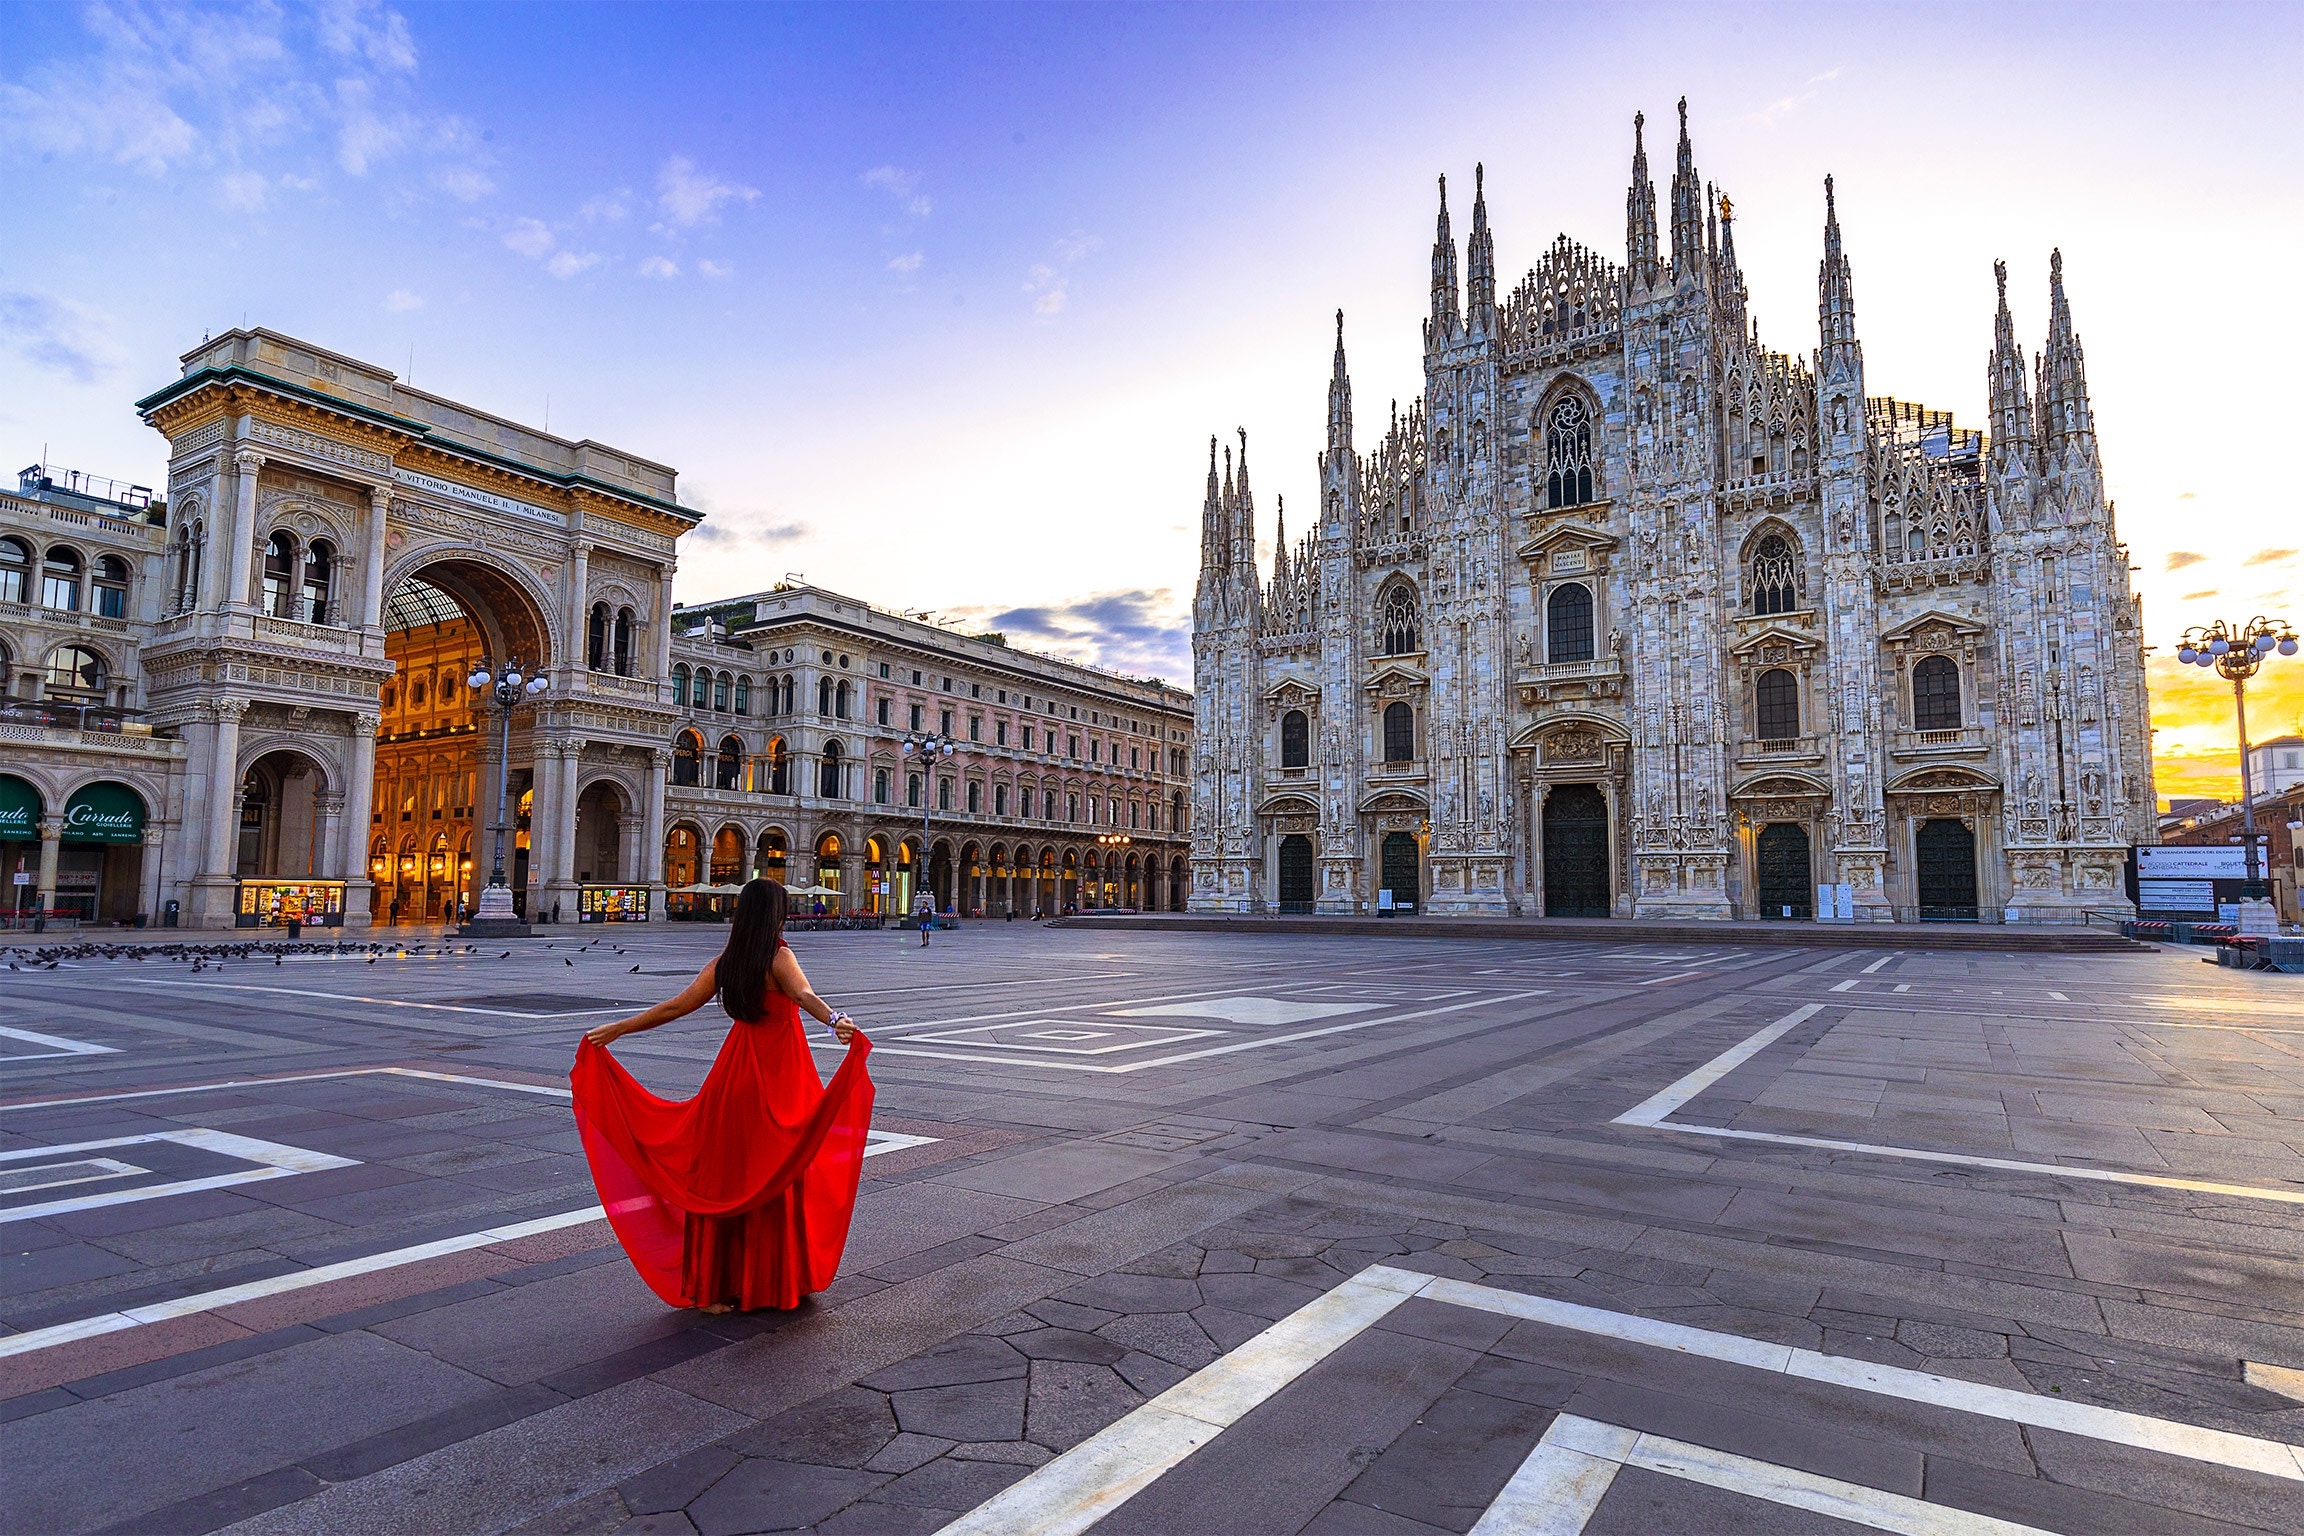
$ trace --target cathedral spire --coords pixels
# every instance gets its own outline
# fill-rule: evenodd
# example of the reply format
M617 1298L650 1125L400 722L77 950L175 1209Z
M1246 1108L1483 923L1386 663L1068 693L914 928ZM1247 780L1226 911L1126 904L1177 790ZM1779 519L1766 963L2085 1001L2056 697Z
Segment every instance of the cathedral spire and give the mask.
M1276 547L1273 582L1274 588L1285 588L1289 581L1290 564L1285 525L1285 507L1284 496L1276 497Z
M1337 330L1328 405L1328 453L1349 456L1353 451L1351 384L1348 372L1343 333L1344 312L1340 308L1336 313Z
M1861 359L1855 328L1850 266L1843 250L1841 231L1837 218L1833 179L1826 176L1827 217L1824 235L1824 253L1819 269L1821 363L1825 371Z
M1991 444L1996 464L2003 474L2016 467L2031 467L2034 443L2032 413L2026 380L2023 353L2016 340L2012 317L2007 300L2007 270L2005 262L1995 260L1994 269L1997 291L1994 344L1989 363Z
M1444 175L1439 178L1439 206L1436 235L1432 256L1431 316L1426 331L1427 351L1436 350L1457 335L1461 326L1457 258L1446 201L1446 180Z
M1700 274L1704 252L1704 213L1702 191L1693 163L1692 146L1687 129L1687 104L1684 96L1679 101L1679 134L1676 168L1672 192L1672 264L1676 282L1686 283Z
M1219 477L1218 464L1219 439L1212 434L1210 442L1210 460L1203 511L1202 544L1197 595L1209 599L1222 580L1229 555L1228 536L1229 494Z
M1747 329L1747 291L1736 257L1733 236L1733 211L1731 199L1724 193L1716 193L1716 202L1719 216L1720 242L1716 265L1718 278L1717 290L1722 300L1726 329L1741 336Z
M2074 330L2063 278L2060 248L2051 254L2051 307L2048 339L2039 374L2041 428L2045 446L2052 454L2070 445L2092 446L2093 418L2087 391L2082 346Z
M1233 567L1243 586L1253 595L1259 584L1255 557L1256 519L1249 477L1246 431L1244 427L1237 429L1240 442L1234 522L1235 545Z
M1496 278L1493 243L1484 196L1484 165L1476 164L1475 177L1476 192L1472 226L1466 247L1468 290L1467 330L1474 336L1491 335L1495 328Z
M1627 194L1627 266L1630 283L1636 288L1653 286L1658 280L1658 238L1654 188L1644 145L1644 113L1635 113L1635 147L1630 184Z

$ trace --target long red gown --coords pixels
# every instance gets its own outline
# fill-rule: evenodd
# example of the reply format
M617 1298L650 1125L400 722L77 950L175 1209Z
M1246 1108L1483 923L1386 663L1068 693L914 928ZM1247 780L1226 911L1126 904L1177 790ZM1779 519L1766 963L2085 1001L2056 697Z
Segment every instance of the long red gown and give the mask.
M571 1075L575 1116L592 1173L613 1228L641 1278L671 1305L789 1309L831 1282L843 1252L858 1188L874 1093L865 1065L871 1042L859 1031L828 1086L822 1082L803 1034L796 1002L769 984L762 1018L734 1024L696 1096L684 1101L663 1100L642 1087L605 1047L582 1041Z

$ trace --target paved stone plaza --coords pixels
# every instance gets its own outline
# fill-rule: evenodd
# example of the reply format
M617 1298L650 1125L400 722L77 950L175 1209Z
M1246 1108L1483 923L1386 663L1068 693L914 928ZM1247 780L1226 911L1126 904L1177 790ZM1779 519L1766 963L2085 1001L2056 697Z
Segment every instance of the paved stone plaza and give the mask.
M0 1447L7 1532L1153 1532L1416 1536L1437 1531L2095 1533L2304 1532L2304 987L2200 964L2200 951L2025 955L1576 939L1214 935L1014 925L939 935L795 935L817 987L874 1035L879 1127L841 1280L792 1316L673 1313L644 1291L600 1220L565 1100L577 1032L675 990L723 935L681 925L400 955L99 959L0 973ZM715 1009L618 1047L651 1087L691 1090L728 1026Z

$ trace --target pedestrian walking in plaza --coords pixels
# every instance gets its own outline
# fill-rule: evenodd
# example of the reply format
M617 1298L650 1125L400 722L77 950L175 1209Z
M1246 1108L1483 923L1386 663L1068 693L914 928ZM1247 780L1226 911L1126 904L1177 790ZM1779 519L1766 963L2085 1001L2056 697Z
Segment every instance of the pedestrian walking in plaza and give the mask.
M915 912L918 922L922 947L929 947L930 934L935 922L936 913L933 895L924 889L916 899Z
M832 1009L815 993L782 936L789 900L782 884L755 878L739 895L726 947L680 994L635 1016L595 1028L580 1042L571 1076L575 1116L594 1179L614 1230L642 1279L666 1302L710 1311L792 1307L833 1280L849 1232L874 1098L865 1062L872 1045L845 1012ZM605 1048L617 1038L685 1017L716 996L734 1023L696 1096L667 1101L645 1090ZM849 1049L827 1086L820 1078L799 1017L802 1010L829 1026Z

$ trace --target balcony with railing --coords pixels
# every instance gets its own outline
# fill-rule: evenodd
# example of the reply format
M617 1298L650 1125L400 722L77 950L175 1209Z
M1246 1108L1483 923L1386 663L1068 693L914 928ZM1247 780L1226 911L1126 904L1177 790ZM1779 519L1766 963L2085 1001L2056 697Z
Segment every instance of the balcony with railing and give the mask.
M139 717L141 712L109 704L48 699L0 703L0 741L19 745L73 748L160 758L184 756L185 745L173 736L160 734Z
M1951 729L1927 730L1898 729L1892 732L1889 744L1890 755L1896 759L1979 758L1989 753L1989 745L1981 726L1964 726Z
M1736 758L1739 767L1785 766L1822 763L1824 756L1824 738L1818 734L1780 738L1751 738L1737 743Z

